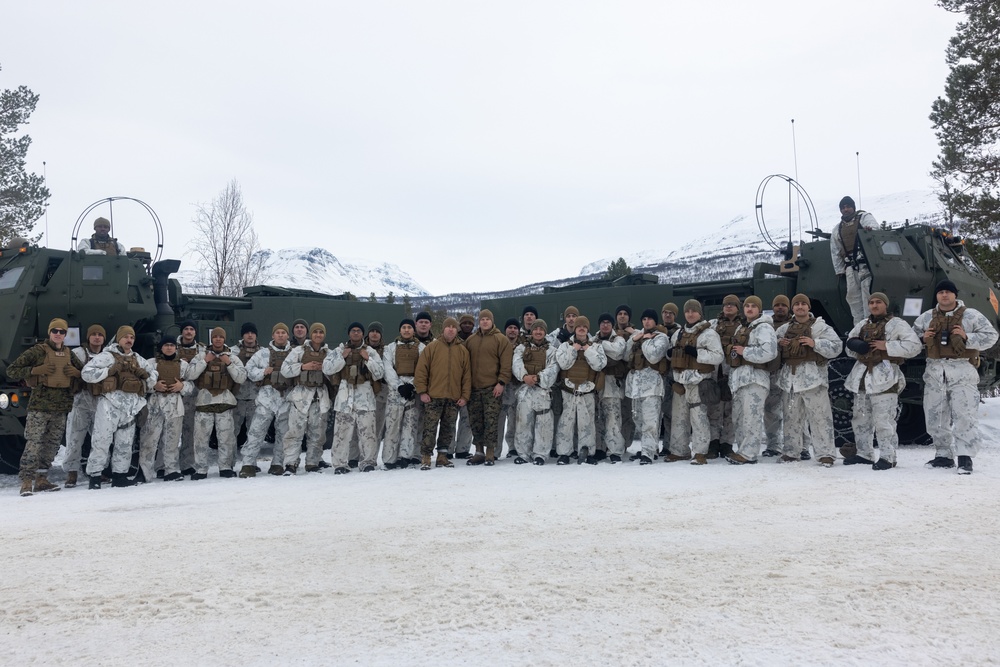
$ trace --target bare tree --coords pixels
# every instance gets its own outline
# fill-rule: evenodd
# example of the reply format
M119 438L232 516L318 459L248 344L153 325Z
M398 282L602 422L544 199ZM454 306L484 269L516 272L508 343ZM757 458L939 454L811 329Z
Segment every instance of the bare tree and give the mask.
M210 204L199 204L193 221L198 233L189 245L191 251L200 261L200 266L211 294L228 296L241 296L244 287L259 284L266 276L267 255L262 252L253 224L253 214L247 211L239 183L234 178Z

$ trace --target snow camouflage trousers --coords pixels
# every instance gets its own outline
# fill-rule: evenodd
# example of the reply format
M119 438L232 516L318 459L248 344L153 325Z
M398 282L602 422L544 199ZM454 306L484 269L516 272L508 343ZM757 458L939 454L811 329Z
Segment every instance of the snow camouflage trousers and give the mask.
M898 394L893 390L873 395L862 392L854 395L852 425L858 455L874 461L879 457L893 464L896 460L896 452L898 445L896 414L898 403ZM877 435L879 447L877 458L874 449L873 434Z
M622 418L622 398L603 398L599 401L595 421L597 445L597 449L603 449L612 454L623 455L625 448L625 440L622 434L621 426Z
M401 403L390 402L386 409L385 434L383 442L382 455L383 463L394 464L400 457L408 459L417 457L417 453L414 446L417 423L420 412L417 405L418 401L415 399Z
M233 418L229 410L220 413L197 412L195 416L194 441L194 466L197 473L204 474L208 473L209 445L210 436L214 427L218 444L217 458L219 470L230 470L234 468L236 452L236 437Z
M956 455L974 457L978 452L981 440L977 415L980 398L976 384L971 382L942 382L940 375L925 371L924 378L925 382L923 400L927 431L932 438L936 449L936 456L952 458Z
M180 471L179 464L179 446L184 416L171 409L165 410L158 395L152 395L148 401L148 416L140 431L139 467L147 481L155 480L155 468L154 461L161 460L164 473L169 474Z
M516 449L516 401L514 404L502 404L498 417L497 442L495 451L498 458L502 454L505 441L509 449Z
M714 440L718 439L722 442L732 444L735 438L733 411L734 407L732 401L721 401L718 403L708 407L708 412L710 423L710 440ZM719 383L725 382L727 380L723 380Z
M453 440L455 425L459 409L455 401L449 399L439 398L424 404L423 417L423 433L421 441L421 454L427 456L433 455L436 440L441 453L446 453ZM440 424L440 434L438 431Z
M184 405L184 416L182 428L181 443L179 454L179 466L183 471L194 467L194 426L196 409L197 391L189 395L183 397Z
M48 412L36 410L30 410L27 415L24 433L26 441L25 447L20 461L19 476L20 480L33 479L39 472L43 473L48 471L58 451L66 429L67 418L65 412Z
M376 413L372 410L337 411L337 416L334 428L333 446L331 452L331 462L334 468L348 467L352 439L356 440L359 448L359 467L376 466L378 451L378 442L376 438ZM312 462L307 451L307 465L317 465L319 460Z
M472 391L468 407L469 420L473 435L473 442L477 447L482 446L486 448L496 448L499 416L502 403L502 397L493 397L493 387Z
M659 428L660 428L662 396L650 396L641 398L632 398L632 404L633 422L641 429L640 438L642 454L651 459L658 454L659 444Z
M783 393L777 381L777 373L772 373L770 386L764 406L764 425L767 442L767 449L779 453L782 449L783 405Z
M236 407L231 411L234 422L234 433L238 436L245 423L248 434L257 408L255 399L238 399Z
M699 385L685 385L685 394L681 395L671 391L672 399L672 416L669 452L676 456L689 457L693 454L707 454L710 437L710 426L707 407L700 401Z
M377 446L382 440L384 436L388 401L387 398L389 389L387 385L383 384L379 393L375 395L376 403L376 407L374 412L375 418L375 429L376 451L377 454ZM358 433L356 430L351 439L349 455L349 460L361 460L365 458L361 452ZM331 411L331 416L338 414L334 411ZM332 450L333 440L329 440ZM335 423L331 430L335 431Z
M255 413L250 425L247 440L242 451L242 466L255 466L269 427L272 420L274 420L275 433L271 465L283 466L284 456L283 441L288 428L288 418L289 402L281 401L277 410L270 404L258 402Z
M304 434L306 439L306 465L318 465L322 458L323 445L326 439L327 413L321 411L321 400L315 400L307 403L290 401L287 420L287 430L282 440L284 464L297 467L300 461L302 440ZM337 422L341 421L339 413Z
M102 397L98 403L92 435L92 446L86 469L88 476L99 475L107 465L109 456L111 456L112 473L127 473L130 466L136 425L135 416L114 406L110 401ZM113 456L110 451L113 440L114 446ZM129 398L137 398L133 395Z
M872 279L871 273L866 265L862 265L858 270L848 266L845 272L846 278L846 298L852 314L852 318L855 324L865 320L868 316L867 304L870 297L870 291Z
M515 448L519 455L527 460L537 457L546 458L549 453L554 435L554 416L551 408L540 412L533 411L528 400L516 403L517 423L515 434Z
M559 418L556 436L556 448L559 456L567 456L573 453L575 435L579 452L586 448L588 456L594 454L596 447L596 392L579 395L563 392L563 410Z
M88 391L82 391L74 396L73 408L67 417L66 430L66 445L67 449L63 464L63 470L67 472L79 472L83 443L87 435L92 429L96 412L97 398Z
M750 460L756 460L767 439L764 426L764 416L765 406L769 389L758 384L749 384L738 389L733 398L733 422L738 438L738 445L738 451L740 455Z
M784 421L783 454L797 459L805 448L803 441L804 433L807 424L811 435L815 457L835 457L834 436L832 410L827 387L819 386L808 390L784 393Z

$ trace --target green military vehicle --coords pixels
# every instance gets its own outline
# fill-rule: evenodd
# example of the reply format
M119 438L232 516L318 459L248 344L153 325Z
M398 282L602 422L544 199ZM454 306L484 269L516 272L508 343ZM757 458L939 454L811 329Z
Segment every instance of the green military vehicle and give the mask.
M682 306L685 300L693 298L703 302L706 319L719 315L723 298L730 293L742 298L756 294L768 308L775 295L809 294L813 312L832 325L845 339L853 324L846 298L846 281L834 275L829 235L813 230L814 240L785 250L782 264L757 263L750 278L683 284L659 284L656 275L629 275L613 281L594 280L556 288L546 287L543 294L484 300L481 307L490 309L500 323L510 317L520 317L524 306L532 304L549 324L559 323L565 306L574 305L594 323L601 312L613 313L618 304L628 304L635 315L649 307L658 313L667 301ZM886 293L892 302L890 311L912 324L917 315L935 305L934 285L947 277L957 285L961 301L985 314L995 327L1000 327L995 285L965 251L963 242L939 229L922 225L911 225L899 228L859 231L860 244L873 275L872 290ZM901 413L897 424L902 443L928 444L921 401L924 359L922 355L903 364L907 385L900 399ZM844 354L829 364L831 398L839 445L854 442L850 423L853 396L842 385L854 362ZM981 357L980 390L987 391L1000 384L996 347Z
M208 343L211 328L223 327L231 344L237 342L243 323L254 322L260 329L260 342L266 345L272 324L282 321L289 325L297 318L326 324L329 342L334 344L346 339L346 328L352 321L398 323L404 316L404 306L351 300L347 295L333 296L302 289L262 286L246 288L241 298L185 294L179 282L169 277L180 268L180 260L153 261L149 253L135 248L124 256L83 255L78 252L39 247L20 239L0 251L0 473L16 473L24 443L23 435L29 389L6 377L6 367L28 348L47 337L46 325L54 317L66 318L70 328L65 342L72 347L80 345L89 325L102 324L110 339L121 325L130 325L136 330L136 350L142 355L151 358L162 333L179 334L178 322L193 318L199 325L198 340Z

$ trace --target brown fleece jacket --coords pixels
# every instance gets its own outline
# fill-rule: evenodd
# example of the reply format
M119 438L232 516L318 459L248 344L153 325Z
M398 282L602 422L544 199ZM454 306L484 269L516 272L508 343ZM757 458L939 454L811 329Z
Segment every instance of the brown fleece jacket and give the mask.
M512 375L512 363L513 349L509 340L496 326L486 332L477 331L464 342L470 354L472 377L472 388L475 390L493 387L499 382L505 385L511 381Z
M444 398L456 401L462 398L469 400L471 393L471 374L468 351L457 337L449 344L443 337L434 340L420 353L415 371L414 386L418 394L428 393L432 399Z

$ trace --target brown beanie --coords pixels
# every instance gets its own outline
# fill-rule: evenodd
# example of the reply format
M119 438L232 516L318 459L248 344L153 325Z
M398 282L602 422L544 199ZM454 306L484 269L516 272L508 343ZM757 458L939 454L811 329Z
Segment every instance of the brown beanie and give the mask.
M747 297L744 301L744 307L748 304L752 304L756 306L758 310L762 310L762 302L760 298L754 295L752 295Z
M309 328L309 332L311 336L316 330L322 332L325 336L327 332L324 324L318 322L314 322ZM364 330L362 326L362 331Z
M870 295L870 298L876 298L881 300L886 304L887 308L890 304L889 299L885 293L879 292L875 292Z
M106 225L110 228L111 224L109 220L103 217L98 217L93 224L95 231L98 225Z
M222 337L225 341L226 335L225 330L221 327L214 327L211 332L210 339L213 339L217 337Z
M116 343L120 341L124 336L129 335L135 336L135 332L133 328L127 325L123 325L117 330L115 338Z
M811 302L808 296L802 293L798 293L792 298L791 303L793 306L795 303L804 302L807 306L811 308Z
M564 311L563 318L570 314L578 316L580 311L574 306L568 306Z
M459 318L459 324L467 322L475 324L475 318L470 314L462 314Z
M690 299L684 302L684 311L694 311L700 314L703 312L701 303L695 299Z
M673 302L669 302L662 307L661 312L672 312L675 316L679 314L679 310L676 304L672 303Z
M451 317L447 317L443 322L443 328L451 327L458 328L459 324L455 318Z
M728 305L733 305L740 309L741 305L740 299L735 295L731 294L724 297L723 302L723 306Z
M61 318L53 318L49 323L47 331L51 331L53 329L57 329L68 330L68 324L66 320Z
M289 328L285 323L279 322L274 325L272 329L272 335L278 330L284 330L286 334L290 334Z
M585 316L577 316L575 323L574 328L586 327L589 332L590 329L590 324L589 319Z
M490 319L491 321L495 320L493 313L488 309L481 309L479 312L479 318L481 319L485 317Z
M102 325L94 324L89 327L87 331L87 338L95 334L99 334L106 338L106 332Z
M542 328L543 330L547 331L547 325L545 321L539 318L535 320L531 328L531 332L538 328Z
M790 307L790 302L787 296L782 294L778 294L780 295L775 296L772 302L772 309L776 305L781 304L787 307Z

